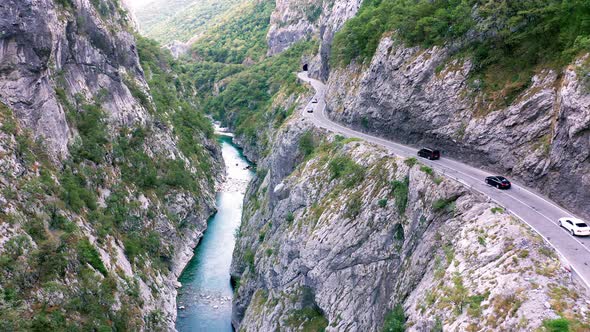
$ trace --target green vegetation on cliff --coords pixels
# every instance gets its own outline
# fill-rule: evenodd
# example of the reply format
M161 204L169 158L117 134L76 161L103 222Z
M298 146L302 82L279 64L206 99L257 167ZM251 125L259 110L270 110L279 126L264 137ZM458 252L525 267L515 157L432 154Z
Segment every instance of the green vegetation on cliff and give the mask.
M100 169L86 165L93 155L79 154L76 158L82 158L86 161L77 161L73 158L65 164L64 170L58 169L45 157L41 143L32 140L28 132L17 126L11 133L19 141L17 154L29 156L23 165L24 169L18 179L5 175L12 185L3 189L2 196L10 202L13 211L0 211L0 220L8 226L19 225L25 233L10 237L10 232L0 254L0 331L80 331L94 329L102 330L114 328L118 330L138 329L137 315L129 315L130 311L141 306L139 297L130 293L121 294L119 299L121 306L119 310L113 310L118 277L108 272L98 251L81 230L79 217L89 216L97 212L96 177ZM3 108L0 115L3 120L12 119L12 114ZM136 287L133 280L118 282L122 286L132 288ZM101 141L94 144L102 145Z
M357 16L346 23L344 27L335 37L332 58L335 64L347 64L356 57L363 61L373 55L384 32L393 31L410 45L420 45L426 47L455 42L474 51L475 58L482 67L501 61L508 56L516 57L521 61L537 63L544 61L568 60L577 52L590 46L590 3L583 0L550 0L541 5L535 0L501 2L494 0L456 0L440 1L366 0L363 4Z
M196 111L197 101L193 95L191 86L185 86L181 76L181 65L178 61L174 60L169 52L162 49L157 42L137 36L137 45L142 66L145 71L152 98L156 107L157 115L162 121L172 124L175 134L179 140L178 145L181 151L195 164L199 165L202 176L211 177L209 161L207 153L202 144L203 137L212 138L213 134L213 129L209 120L200 112Z
M56 94L66 113L68 123L77 136L70 148L70 157L59 164L49 159L41 142L15 120L13 112L0 102L0 143L6 153L6 161L15 163L19 173L1 175L10 185L1 185L0 197L12 207L0 210L0 223L11 229L22 230L21 234L4 233L6 237L0 255L0 331L111 331L162 330L162 316L156 311L149 313L141 310L143 303L139 290L140 279L148 283L158 275L168 275L174 251L169 238L157 228L169 225L178 233L191 226L183 219L191 216L177 216L169 207L177 194L190 205L189 197L199 201L208 185L212 193L212 156L204 145L206 139L212 137L213 131L208 119L195 110L190 92L179 79L179 65L154 42L139 37L137 46L150 90L146 90L132 77L125 77L124 81L139 104L147 108L155 120L117 129L110 124L104 106L110 92L104 89L95 94L91 100L80 94L72 95L58 72ZM130 277L104 258L114 255L107 250L121 244L136 276ZM158 142L166 128L172 128L176 141ZM167 144L176 144L184 158L170 158ZM150 203L142 207L142 200Z
M335 37L331 57L332 64L338 66L346 65L355 60L363 62L371 59L384 33L392 32L410 46L430 47L436 45L451 45L474 60L475 73L483 79L484 88L496 90L510 84L515 85L510 93L512 97L526 87L536 66L561 66L570 62L575 55L590 48L590 2L583 0L550 0L541 3L535 0L517 1L475 0L449 0L443 1L365 0L356 17L348 21ZM511 96L507 96L507 102L511 101Z
M398 304L386 315L382 332L404 332L406 329L405 322L406 324L406 318L403 306Z

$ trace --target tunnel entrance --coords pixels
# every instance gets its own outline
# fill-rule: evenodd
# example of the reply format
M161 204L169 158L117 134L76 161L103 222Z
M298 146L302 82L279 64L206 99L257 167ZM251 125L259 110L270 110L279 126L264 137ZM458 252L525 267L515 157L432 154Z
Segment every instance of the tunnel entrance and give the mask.
M304 64L302 68L303 68L303 71L308 71L308 64Z

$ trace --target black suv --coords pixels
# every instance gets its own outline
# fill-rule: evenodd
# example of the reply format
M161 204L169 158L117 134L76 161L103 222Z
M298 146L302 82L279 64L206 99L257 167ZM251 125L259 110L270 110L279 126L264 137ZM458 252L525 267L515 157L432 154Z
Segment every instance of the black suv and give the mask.
M487 184L495 187L499 189L510 189L511 187L511 183L505 178L501 176L489 176L491 177L486 177L485 182Z
M430 160L436 160L440 159L440 151L427 148L423 148L418 151L418 156L429 159Z

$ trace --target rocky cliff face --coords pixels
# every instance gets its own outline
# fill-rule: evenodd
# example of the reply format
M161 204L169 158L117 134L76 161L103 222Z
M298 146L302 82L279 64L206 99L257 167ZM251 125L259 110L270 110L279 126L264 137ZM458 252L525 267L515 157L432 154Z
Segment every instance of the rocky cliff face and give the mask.
M221 161L217 145L196 128L191 136L190 149L180 144L182 137L170 121L178 111L152 102L126 11L114 0L53 0L17 1L9 0L0 4L0 170L0 287L5 292L0 302L1 330L62 330L88 327L127 330L171 330L176 316L175 296L176 279L192 255L192 250L206 227L206 220L214 209L214 185Z
M512 99L491 95L478 87L479 82L470 78L472 67L469 60L449 56L449 49L437 47L428 49L406 47L394 37L387 37L382 40L376 53L369 65L363 67L354 64L345 69L340 69L331 73L329 83L329 110L332 117L356 128L409 144L433 146L442 150L444 154L493 171L506 174L537 189L568 208L588 216L590 211L586 203L590 197L590 180L587 175L590 168L588 142L590 138L590 94L583 76L588 64L588 56L583 56L562 71L543 69L536 73L529 87Z
M134 79L142 76L132 35L128 28L127 17L121 12L122 8L112 2L98 1L96 7L88 2L78 2L45 0L41 1L9 1L2 4L0 23L2 31L0 60L2 67L0 81L3 101L13 109L17 118L33 132L36 137L43 137L52 155L63 157L67 156L67 147L73 137L66 120L66 114L55 93L55 88L60 87L72 95L79 94L87 99L91 99L104 89L113 98L106 98L103 106L108 112L111 120L121 126L131 126L135 122L144 122L145 118L131 94L122 81L126 75Z
M273 55L283 51L296 42L310 38L316 38L320 40L320 52L316 57L307 59L310 72L313 76L327 79L329 70L329 63L330 47L335 34L344 24L347 20L355 15L360 7L361 1L357 0L336 0L324 1L312 0L294 1L278 0L274 11L271 17L270 27L267 37L269 49L268 54Z
M425 49L418 47L407 47L392 34L383 38L375 55L367 65L352 64L346 68L330 68L328 61L334 35L358 10L361 2L347 1L296 3L278 1L268 36L270 55L280 52L298 40L311 37L319 38L321 43L320 52L316 57L303 59L309 65L310 75L328 81L330 100L328 107L334 118L360 129L409 144L437 146L449 155L495 172L504 173L542 192L566 207L585 216L590 216L590 211L585 203L589 198L588 161L588 111L589 107L588 72L589 64L588 55L582 56L564 69L538 69L527 88L513 94L510 84L498 91L486 91L483 82L473 78L474 69L470 60L453 55L453 46ZM312 23L307 17L313 8L320 8L317 21Z
M373 146L320 132L305 121L295 118L281 128L274 138L272 152L259 162L259 178L250 185L232 267L232 277L237 286L234 302L234 326L245 331L279 330L376 331L405 317L408 329L417 331L514 330L537 329L543 320L555 318L560 314L585 322L588 307L581 289L572 282L553 251L532 231L486 199L454 182L440 176L414 159L403 160ZM401 306L406 314L388 315L392 308Z

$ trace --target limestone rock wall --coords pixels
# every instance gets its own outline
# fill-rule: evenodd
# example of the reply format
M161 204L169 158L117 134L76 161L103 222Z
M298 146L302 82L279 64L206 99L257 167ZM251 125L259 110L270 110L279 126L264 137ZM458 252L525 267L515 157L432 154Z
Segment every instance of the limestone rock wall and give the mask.
M364 131L416 146L429 145L442 150L443 154L495 172L505 174L534 188L575 212L588 216L590 211L586 203L590 197L590 181L587 175L590 168L589 157L590 94L584 81L578 74L587 61L587 56L582 57L560 72L550 69L542 69L533 77L531 85L506 106L493 105L469 76L472 69L469 59L450 58L448 49L437 47L429 49L409 48L393 38L387 37L382 40L376 53L369 65L364 68L355 63L346 68L333 71L328 82L328 110L332 118Z

